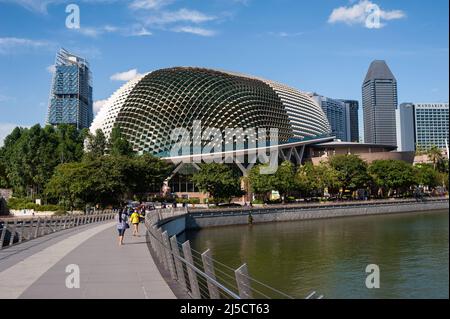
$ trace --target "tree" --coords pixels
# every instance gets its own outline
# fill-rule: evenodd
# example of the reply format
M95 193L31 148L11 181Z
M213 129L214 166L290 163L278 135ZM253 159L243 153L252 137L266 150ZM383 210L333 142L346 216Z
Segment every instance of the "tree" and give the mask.
M331 193L339 189L340 185L337 173L328 163L322 162L320 164L316 165L310 162L309 162L299 167L295 176L296 181L296 185L298 189L303 195L312 196L318 195L322 196L326 188Z
M61 201L71 208L86 204L98 204L104 207L110 205L117 205L128 199L132 198L136 195L140 195L142 199L148 192L160 189L163 181L168 175L173 166L150 155L144 155L139 157L133 158L122 156L105 156L91 160L87 159L78 163L67 163L59 165L56 169L46 188L46 193L51 199Z
M346 190L353 191L367 186L370 181L370 177L367 172L367 164L360 158L357 155L349 154L347 155L338 155L334 156L330 159L330 163L331 167L335 169L337 173L337 178L343 189L344 193Z
M192 179L195 184L201 191L206 192L217 201L223 199L230 201L232 197L244 195L240 187L240 182L238 174L227 165L216 163L208 163L202 165L200 170L193 175Z
M131 145L122 134L120 128L116 125L112 130L109 142L108 144L109 154L113 156L132 156L134 153Z
M413 167L409 164L403 161L395 160L376 160L369 166L368 171L376 185L378 186L380 190L379 192L383 196L386 190L388 191L387 195L390 196L393 190L403 190L412 186L415 182Z
M87 134L86 145L86 158L91 160L97 158L101 157L106 154L107 142L106 137L101 129L97 129L94 134L89 133Z
M269 167L268 164L260 164L255 166L251 169L248 177L250 184L251 189L254 193L263 197L263 201L267 202L269 198L269 194L274 188L274 174L260 174L261 168Z
M278 167L272 179L272 187L279 192L283 203L285 202L285 197L293 190L295 186L294 175L295 175L293 165L290 161L283 161Z
M433 188L440 185L441 183L439 179L439 175L437 171L430 165L426 164L420 164L415 166L414 167L414 172L416 184L423 186L427 186L431 188Z
M6 137L4 145L1 149L0 161L4 171L1 175L6 175L6 179L9 185L14 189L14 193L18 195L41 196L45 185L51 177L56 166L61 163L69 161L76 161L81 158L83 150L83 139L80 132L70 125L63 125L55 128L51 126L47 126L43 128L39 124L29 128L15 128L10 135Z
M428 151L427 153L428 157L433 164L433 168L436 170L437 169L437 165L443 161L442 151L436 146L432 146Z

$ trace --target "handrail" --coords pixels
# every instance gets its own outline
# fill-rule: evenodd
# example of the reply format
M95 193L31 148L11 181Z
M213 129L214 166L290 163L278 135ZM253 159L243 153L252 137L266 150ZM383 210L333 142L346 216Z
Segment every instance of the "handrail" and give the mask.
M116 211L114 210L109 210L98 213L74 214L57 216L51 215L52 216L26 218L20 217L4 218L0 218L0 250L53 233L63 230L77 227L83 225L110 220L114 218Z
M272 295L276 294L284 298L295 299L285 293L280 291L249 276L247 265L243 264L236 270L213 259L209 249L203 253L201 253L191 248L189 240L183 243L178 242L176 235L172 236L169 241L168 231L163 231L161 226L175 217L183 216L189 213L186 208L178 209L169 208L171 209L158 209L147 213L145 217L145 225L147 230L150 246L156 258L165 269L169 271L172 279L178 282L183 289L192 297L198 299L204 298L217 299L224 296L236 299L251 299L257 297L271 298L268 294ZM265 291L270 291L270 293L265 293L255 288L254 285L258 285ZM224 276L228 277L229 279L222 278ZM180 246L183 248L180 253ZM216 266L224 267L221 269Z

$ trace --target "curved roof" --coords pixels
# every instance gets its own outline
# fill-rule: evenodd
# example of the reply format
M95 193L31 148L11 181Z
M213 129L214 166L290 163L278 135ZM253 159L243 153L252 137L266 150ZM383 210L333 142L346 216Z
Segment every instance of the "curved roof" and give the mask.
M153 71L127 83L112 95L98 114L91 128L92 132L100 127L108 137L114 125L118 125L136 151L145 152L161 155L170 151L174 144L171 134L179 127L193 133L194 121L201 121L202 128L217 128L223 135L227 128L257 129L262 128L278 128L278 139L281 144L292 140L326 135L330 133L330 127L321 108L304 93L275 82L229 72L191 67L176 67ZM247 134L241 134L246 136L249 140L253 138Z

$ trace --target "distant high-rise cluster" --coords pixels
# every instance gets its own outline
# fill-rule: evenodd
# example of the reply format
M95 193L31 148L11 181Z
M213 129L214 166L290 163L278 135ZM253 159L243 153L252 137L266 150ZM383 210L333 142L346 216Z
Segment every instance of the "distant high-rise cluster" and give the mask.
M397 83L396 79L387 65L385 61L375 60L371 64L363 83L362 88L362 96L364 123L364 143L392 145L397 145L396 128L395 111L397 107L398 100L397 93Z
M78 129L89 128L93 120L92 78L90 68L88 62L83 58L71 53L65 49L61 49L57 54L55 64L55 69L53 77L47 119L47 123L52 125L65 124L70 124L75 125Z

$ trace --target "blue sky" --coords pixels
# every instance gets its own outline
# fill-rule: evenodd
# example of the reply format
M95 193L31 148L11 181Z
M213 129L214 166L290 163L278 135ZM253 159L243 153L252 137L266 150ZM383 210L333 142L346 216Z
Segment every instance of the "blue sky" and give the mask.
M58 47L64 47L89 59L93 75L94 97L96 108L127 80L138 74L165 67L178 66L200 66L230 70L275 80L305 91L314 91L329 97L361 100L361 84L371 61L375 59L385 59L398 80L399 102L411 101L422 102L448 102L449 70L449 33L448 0L176 0L0 0L0 145L4 136L16 125L27 126L45 122L51 79L51 69ZM66 28L66 6L71 3L77 4L80 9L80 29ZM366 8L378 4L382 23L374 27L367 24Z

